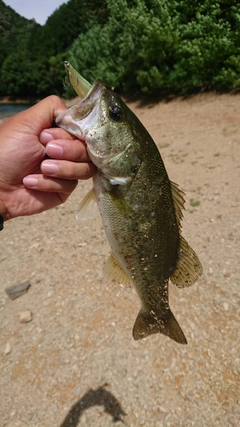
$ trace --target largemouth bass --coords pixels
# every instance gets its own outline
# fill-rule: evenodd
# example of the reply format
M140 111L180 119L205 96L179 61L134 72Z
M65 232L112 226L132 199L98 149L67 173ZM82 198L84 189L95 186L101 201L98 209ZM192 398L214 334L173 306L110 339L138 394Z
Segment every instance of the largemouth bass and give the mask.
M93 189L81 203L79 218L89 217L90 208L97 203L102 219L105 233L112 250L104 269L106 274L123 283L128 281L132 282L141 301L141 307L133 328L133 338L137 340L159 332L182 344L188 344L183 332L169 307L168 288L169 279L180 288L192 285L202 273L202 266L196 254L181 235L182 208L184 203L183 192L179 190L178 186L169 180L164 164L158 149L150 135L140 121L115 92L106 88L101 81L96 81L82 100L55 118L57 124L80 139L85 141L90 158L97 168L97 172L93 178ZM77 78L76 88L81 92L80 84Z

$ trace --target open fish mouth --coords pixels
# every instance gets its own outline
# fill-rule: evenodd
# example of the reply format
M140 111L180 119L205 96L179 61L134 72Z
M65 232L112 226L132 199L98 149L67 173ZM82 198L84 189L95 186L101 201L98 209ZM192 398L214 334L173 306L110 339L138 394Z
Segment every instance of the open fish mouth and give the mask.
M63 112L62 114L58 115L56 119L55 120L56 125L59 126L70 133L76 136L80 139L84 141L86 140L86 136L82 134L81 135L79 131L79 127L76 123L72 122L72 118L70 113Z
M82 140L86 141L86 133L85 131L88 127L91 122L96 118L96 114L93 107L89 113L89 109L85 110L85 108L81 109L81 105L82 101L76 105L71 107L67 110L57 116L55 120L56 124L70 133L74 135ZM72 118L75 116L76 109L80 110L81 114L81 118L77 121ZM81 124L79 123L81 119Z
M64 64L67 75L68 81L68 85L71 85L77 94L77 95L81 97L81 101L76 105L80 105L87 97L89 92L92 92L93 86L76 71L68 61L65 61ZM86 137L83 132L80 131L79 126L73 119L72 114L74 108L74 114L75 112L76 106L74 105L67 110L60 114L55 118L55 122L57 126L61 126L61 127L79 138L85 142ZM88 116L90 112L89 108L86 108L84 113L84 108L81 108L81 120Z
M86 86L81 87L81 83L80 79L77 88L79 93L86 94L77 104L70 107L65 111L61 113L56 117L55 121L56 125L61 127L67 131L74 135L78 138L85 141L87 132L90 126L97 125L101 116L100 105L98 101L101 96L103 91L107 88L98 80L87 90Z

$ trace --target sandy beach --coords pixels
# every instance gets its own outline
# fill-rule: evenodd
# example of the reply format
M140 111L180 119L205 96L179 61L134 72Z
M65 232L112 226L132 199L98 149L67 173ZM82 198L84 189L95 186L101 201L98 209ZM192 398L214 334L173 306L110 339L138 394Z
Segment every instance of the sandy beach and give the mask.
M203 265L204 273L197 283L186 289L177 289L170 284L170 305L188 340L188 346L182 346L159 334L137 342L132 340L132 328L140 306L139 300L133 288L102 280L101 269L110 251L104 235L100 219L83 222L76 221L74 217L82 198L91 187L91 181L81 182L65 204L48 212L31 217L20 218L7 222L1 234L0 247L0 372L0 427L104 427L117 426L140 427L238 427L240 417L240 279L239 256L240 232L240 95L218 95L210 93L189 98L144 105L134 101L129 104L153 137L160 151L171 181L177 182L186 195L183 229L184 236L197 253ZM31 286L27 293L14 301L10 300L4 288L29 279ZM30 309L33 319L28 323L20 323L19 312Z

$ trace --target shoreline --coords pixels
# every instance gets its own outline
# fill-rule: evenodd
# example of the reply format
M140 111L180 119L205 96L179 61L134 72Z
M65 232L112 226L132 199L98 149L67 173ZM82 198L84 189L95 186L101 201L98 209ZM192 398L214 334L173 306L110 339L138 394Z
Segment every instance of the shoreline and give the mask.
M34 104L39 101L39 99L31 98L23 98L25 99L18 98L14 98L10 96L3 96L5 97L0 97L0 104Z
M17 114L21 111L34 105L40 101L42 99L26 98L25 99L17 98L13 99L12 97L8 96L4 97L0 97L0 124L3 122L7 119ZM67 99L61 98L62 102L63 101L67 108L77 103L81 99L78 97L76 97L71 99Z
M20 105L25 105L29 104L33 105L45 98L23 98L25 99L17 98L13 98L10 96L6 96L4 97L0 97L0 105L4 104L9 105L9 104ZM81 97L76 97L69 99L65 99L61 97L60 97L62 101L66 104L67 107L74 104L75 103L79 102L80 98Z

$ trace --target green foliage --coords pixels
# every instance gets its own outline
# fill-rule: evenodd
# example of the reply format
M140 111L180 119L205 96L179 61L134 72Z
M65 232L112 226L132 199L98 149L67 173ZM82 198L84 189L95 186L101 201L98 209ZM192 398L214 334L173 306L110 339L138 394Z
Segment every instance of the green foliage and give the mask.
M2 0L0 0L0 63L0 67L2 66L8 56L12 55L13 53L21 50L25 50L30 38L30 34L33 28L38 25L32 20L28 20L24 18L19 15L8 6L6 6ZM8 93L4 79L1 72L1 67L0 69L0 96Z
M4 83L4 88L8 94L16 97L29 98L33 98L37 96L45 96L49 94L53 85L53 81L51 78L51 74L46 72L49 68L49 64L46 58L40 58L33 61L29 60L29 54L27 50L18 52L9 55L3 64L1 72L2 80Z
M70 97L74 94L71 88L64 89L63 82L65 74L63 64L63 60L69 60L76 69L91 83L98 77L107 84L125 92L138 90L146 93L171 92L185 94L206 89L225 91L240 87L240 3L234 0L142 0L70 0L55 11L49 18L43 27L32 21L25 20L0 1L0 34L1 38L0 53L1 64L0 77L0 94L44 96L53 93Z
M0 96L6 95L34 97L42 97L54 93L62 96L64 89L63 81L65 77L65 73L63 63L67 56L65 53L70 46L81 31L86 31L89 25L98 22L103 25L107 18L107 10L105 6L106 2L102 0L69 0L68 3L61 6L50 16L44 26L40 25L21 17L1 0L0 1L0 34L1 38L0 51Z
M97 77L114 86L124 91L139 89L144 92L168 91L182 93L187 93L197 90L208 89L229 90L240 85L240 65L239 61L240 49L240 6L235 2L224 0L213 1L179 0L174 1L158 0L107 0L109 15L106 25L91 28L76 39L69 53L70 60L79 71L92 80Z
M1 64L8 54L13 52L23 45L27 45L30 36L30 32L33 27L38 25L32 20L28 20L24 18L19 15L8 6L6 6L2 0L0 0L0 41L1 39L0 48L0 62Z

